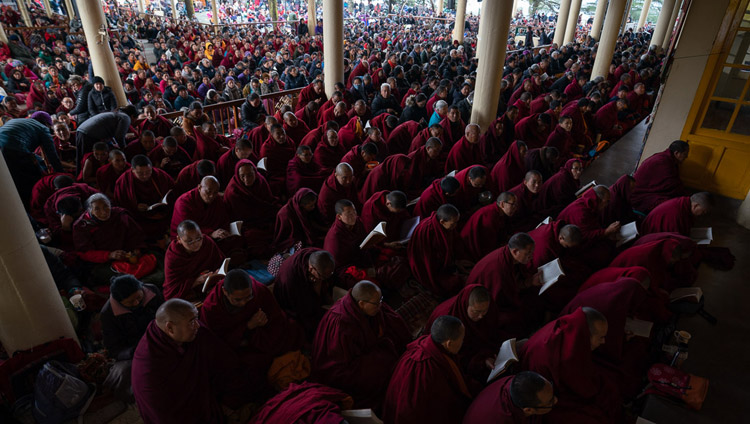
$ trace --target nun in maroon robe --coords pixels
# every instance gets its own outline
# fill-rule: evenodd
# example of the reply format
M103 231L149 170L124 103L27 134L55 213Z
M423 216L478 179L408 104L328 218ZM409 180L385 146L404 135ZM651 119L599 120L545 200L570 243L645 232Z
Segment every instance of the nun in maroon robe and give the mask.
M616 383L602 368L595 365L591 349L591 335L586 316L579 307L574 312L549 323L533 334L530 338L518 351L522 369L537 372L552 382L559 402L545 418L552 423L613 423L619 416L622 401Z
M321 245L324 234L322 234L322 222L323 218L318 211L316 206L317 196L312 190L305 188L300 188L279 211L276 217L274 229L274 239L272 245L272 249L276 252L286 251L297 242L302 242L303 246L312 246ZM303 207L302 202L306 197L312 201L311 205L308 210Z
M224 280L216 284L203 302L200 312L201 321L232 350L237 354L242 362L259 371L260 381L265 381L268 369L275 358L301 348L305 341L303 329L300 325L287 317L274 298L272 292L262 284L249 277L251 281L252 298L241 308L230 304L224 293ZM267 318L267 324L251 329L248 328L248 323L258 311L263 311Z
M543 184L534 203L533 208L543 215L555 217L567 206L571 203L576 200L576 193L580 187L580 171L573 173L573 166L577 164L580 168L581 162L577 159L570 159L565 163L563 167Z
M357 189L352 179L348 180L349 186L342 185L334 171L326 180L321 188L317 203L318 210L327 222L333 222L335 215L335 203L340 200L346 199L352 201L356 205L360 204L357 193Z
M288 162L286 171L287 175L286 180L286 195L293 196L300 188L307 188L317 192L325 180L328 174L323 172L318 164L313 161L311 153L302 153L310 156L306 158L309 162L305 162L299 155L295 155L295 157Z
M678 233L684 236L689 236L694 220L691 207L691 198L687 196L670 199L664 202L655 207L641 222L639 226L639 231L642 235L665 232L673 232Z
M390 424L409 424L418 423L449 424L460 423L472 399L472 394L459 367L459 357L448 352L428 335L424 335L408 345L407 350L402 356L393 372L384 403L382 420Z
M108 221L102 221L96 218L86 210L73 225L73 239L77 256L88 262L97 263L104 263L109 262L109 255L112 251L121 250L128 252L145 249L146 245L142 230L123 208L112 207Z
M526 298L531 299L538 294L538 287L531 286L530 281L534 271L529 266L516 262L507 245L493 251L476 263L467 280L466 284L480 284L488 289L499 312L499 319L506 332L513 337L526 337L537 321L537 303L524 301Z
M199 251L192 253L187 251L182 244L176 241L170 243L165 256L165 280L163 286L163 292L165 299L180 298L187 300L194 300L199 298L200 287L194 287L193 285L198 276L207 272L214 272L218 270L225 258L218 246L209 236L203 236Z
M149 324L143 337L136 348L132 364L132 386L139 412L144 423L151 424L174 422L199 424L208 423L225 423L225 417L219 399L221 395L245 391L247 381L233 352L217 337L200 323L195 339L190 342L178 344L158 327L155 320Z
M508 190L518 184L518 182L523 180L527 170L525 164L524 159L527 149L525 143L518 141L514 141L510 146L507 151L494 166L490 174L489 182L494 194L498 194Z
M505 129L504 116L498 118L492 123L481 137L479 143L481 155L483 163L487 165L493 165L507 152L508 148L507 140L504 136Z
M627 318L636 318L650 321L654 319L648 311L648 293L638 280L630 278L622 278L615 281L598 285L580 293L563 308L561 315L571 314L581 307L591 307L604 314L608 322L608 331L605 344L594 351L593 357L594 361L619 371L621 378L620 390L624 395L629 397L638 395L642 387L642 379L651 363L648 351L651 338L628 335L625 328Z
M280 306L293 319L304 327L307 337L312 338L319 323L326 311L324 305L331 305L333 283L328 279L315 284L310 281L310 257L314 252L322 250L315 248L303 248L294 253L283 262L275 279L273 293Z
M421 130L421 127L419 123L415 121L408 121L401 124L394 129L392 131L386 141L388 148L388 152L391 154L399 153L404 154L408 153L411 143L417 136Z
M380 191L387 190L401 190L406 183L406 172L403 171L408 168L410 164L410 160L408 156L401 154L397 154L388 157L381 163L370 171L362 187L359 191L359 198L360 203L364 203L374 194Z
M473 165L483 164L482 153L479 140L473 143L468 140L466 136L463 136L451 149L446 160L445 168L445 172L448 173L455 170L461 170L469 167Z
M602 213L602 222L612 222L619 221L622 225L635 221L636 218L632 206L630 202L631 194L634 184L634 179L629 175L622 175L615 183L609 187L610 191L610 201L607 207Z
M322 174L327 174L333 171L347 152L347 148L339 142L337 135L335 141L336 145L331 145L326 134L323 141L319 143L315 149L313 156L313 162L318 165Z
M491 299L489 303L489 307L484 316L477 320L473 319L468 311L471 292L482 285L468 284L458 294L443 302L435 308L424 327L423 334L429 334L433 323L439 317L445 315L456 316L464 324L465 336L461 349L458 354L459 363L463 372L468 376L472 377L483 384L491 372L485 363L488 359L493 360L503 342L512 337L504 332L497 307Z
M423 286L439 297L446 298L457 294L464 285L464 278L458 274L455 264L460 248L460 241L458 232L454 229L448 230L443 227L434 211L427 218L422 220L415 229L408 245L408 258L412 273L418 282Z
M281 192L285 187L286 171L286 167L289 161L295 157L296 149L290 140L284 135L281 136L280 143L275 140L272 133L279 130L274 129L262 146L260 150L260 158L266 158L266 179L274 192Z
M375 316L366 315L352 295L350 290L342 299L338 300L324 316L320 322L313 341L312 358L312 380L346 391L354 398L354 407L379 409L393 370L401 355L412 338L409 329L401 316L397 314L385 303L381 303Z
M145 182L136 178L132 168L120 176L115 185L114 203L128 210L145 232L152 238L159 238L169 229L169 215L161 216L152 216L145 212L138 211L138 204L152 205L161 202L164 197L174 186L174 180L164 171L157 168L152 168L152 176Z
M297 120L295 115L295 119L298 125L292 126L288 124L286 118L283 123L283 127L289 139L295 144L299 144L306 134L308 134L311 130L305 122L301 120Z
M518 121L518 122L515 126L515 137L519 140L525 141L529 149L538 148L544 146L551 132L551 128L540 129L537 121L541 119L543 114L533 114Z
M286 389L266 402L252 419L249 424L341 424L344 420L340 413L344 410L352 409L353 400L351 396L339 390L315 383L303 382L299 384L293 383Z

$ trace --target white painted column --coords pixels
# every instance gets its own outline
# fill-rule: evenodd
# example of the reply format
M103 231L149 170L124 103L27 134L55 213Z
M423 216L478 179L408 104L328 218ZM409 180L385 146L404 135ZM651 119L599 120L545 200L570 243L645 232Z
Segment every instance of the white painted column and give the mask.
M681 0L677 0L672 11L669 22L668 21L667 31L665 32L664 39L662 43L662 47L665 51L668 48L671 40L671 37L674 31L676 21L680 11L682 2Z
M638 25L637 29L642 29L645 25L647 20L649 9L651 4L651 0L644 0L643 6L641 12L638 23Z
M558 19L556 25L555 34L553 39L553 43L557 43L558 47L562 47L567 27L567 23L568 15L570 10L571 0L561 0L558 15Z
M601 35L602 26L608 5L608 0L598 0L593 23L592 24L591 32L590 33L591 37L598 41Z
M575 36L578 19L580 11L581 4L581 0L572 0L570 6L567 22L566 30L564 39L563 44L566 44L575 41Z
M310 36L314 36L315 32L315 28L317 24L317 19L316 0L308 0L308 10L307 14L308 18L308 31Z
M665 35L667 32L672 11L677 0L663 0L662 6L651 41L650 45L660 47L664 40Z
M343 0L323 0L323 23L324 53L324 83L326 92L329 98L330 98L335 90L335 83L344 81L343 46Z
M609 72L609 66L612 60L615 46L627 1L625 0L611 0L607 11L599 47L593 67L591 77L592 79L598 76L606 78Z
M456 17L454 25L453 38L454 41L458 41L460 45L463 43L464 39L465 22L466 0L456 0ZM502 0L495 0L500 1Z

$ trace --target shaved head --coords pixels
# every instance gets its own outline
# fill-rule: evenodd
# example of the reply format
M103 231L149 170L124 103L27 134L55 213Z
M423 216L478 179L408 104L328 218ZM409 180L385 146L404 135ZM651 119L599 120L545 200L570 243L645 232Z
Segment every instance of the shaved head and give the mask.
M356 284L352 289L351 293L353 298L357 301L369 301L375 298L379 298L381 295L381 290L377 285L370 281L366 280L362 280Z
M160 329L164 330L163 326L166 326L167 322L175 322L190 318L197 314L197 309L192 303L182 299L176 298L168 300L159 307L155 315L155 319Z

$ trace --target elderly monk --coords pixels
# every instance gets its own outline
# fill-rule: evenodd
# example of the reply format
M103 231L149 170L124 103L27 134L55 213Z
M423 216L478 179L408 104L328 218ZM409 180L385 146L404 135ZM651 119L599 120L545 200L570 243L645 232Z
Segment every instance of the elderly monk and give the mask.
M225 276L206 297L200 311L201 321L233 350L239 357L241 361L252 370L255 384L265 386L266 376L274 359L289 352L299 350L305 342L304 333L301 326L287 317L274 298L270 290L250 277L246 271L239 269L234 269Z
M401 424L422 422L437 424L450 424L460 422L474 395L470 391L460 369L457 355L461 348L465 334L465 328L460 319L452 316L441 316L435 320L428 335L423 336L408 345L407 350L398 362L387 390L383 408L383 421L393 424Z
M504 192L499 195L494 203L482 207L470 217L462 229L461 233L466 255L470 260L477 262L492 251L505 244L513 232L513 228L511 224L511 218L516 214L518 201L516 195L510 192Z
M329 281L335 272L335 263L331 254L327 251L315 248L303 248L292 255L283 262L274 281L274 294L279 304L289 315L303 326L308 339L312 338L319 323L325 312L324 306L331 304L332 285Z
M686 141L676 140L670 144L669 148L646 159L638 168L634 175L636 183L631 196L631 202L634 209L644 214L648 213L658 205L670 199L688 194L680 178L680 166L689 155L689 145Z
M422 193L418 200L414 209L414 215L424 219L428 217L438 209L443 204L453 203L454 200L461 187L459 180L451 176L447 176L441 179L436 180Z
M549 423L612 423L616 417L621 417L621 400L615 382L605 376L603 368L597 367L592 360L592 351L604 344L608 329L607 317L593 308L584 307L547 324L535 333L518 351L522 369L537 372L552 382L557 390L559 402L546 418Z
M640 224L639 230L642 235L665 232L674 232L686 236L690 236L690 230L693 226L694 217L699 217L707 214L715 203L710 193L706 192L698 192L689 197L687 196L670 199L662 203L653 209Z
M286 170L286 191L289 196L294 195L300 188L307 188L317 192L327 177L322 171L320 167L313 159L313 152L309 146L302 145L297 148L295 157L288 162Z
M116 182L114 194L114 203L128 210L143 229L149 239L159 240L167 232L169 225L169 211L160 210L165 208L159 208L148 212L149 206L162 202L163 198L174 185L173 179L164 171L153 167L147 156L137 155L131 161L132 165L131 169L123 173Z
M313 156L313 162L320 168L320 172L324 174L328 174L333 171L347 152L347 148L339 142L339 137L335 130L327 130L321 143L319 143L315 149Z
M526 172L526 167L524 159L528 149L525 143L520 140L516 140L510 146L507 151L494 166L491 171L490 180L494 192L499 193L510 189L523 179Z
M249 424L276 424L305 423L338 424L344 422L344 417L340 416L341 411L351 409L353 402L351 396L339 390L315 383L305 382L299 384L291 383L288 388L266 402L252 419Z
M478 124L468 124L465 129L464 135L451 149L446 160L445 168L445 172L448 173L454 170L461 170L473 165L483 164L481 149L479 144L480 128Z
M144 423L153 424L173 422L202 424L207 423L224 423L225 419L219 397L246 391L247 382L234 353L198 321L198 310L190 303L180 299L170 299L158 308L155 318L149 325L135 352L132 365L132 384L137 406Z
M246 159L256 163L258 159L253 149L252 144L248 138L242 137L237 141L232 149L221 155L216 164L217 174L222 190L226 189L227 186L231 180L235 173L236 165L242 160Z
M379 409L394 367L411 338L407 325L383 300L381 290L372 282L365 280L359 282L341 299L334 304L320 322L313 342L312 357L312 380L343 390L354 398L355 407Z
M515 375L504 377L490 384L478 394L468 409L463 420L463 424L473 424L477 423L490 424L534 424L541 423L543 419L542 415L548 414L555 406L557 402L552 383L539 374L531 371L523 371Z
M336 166L335 172L328 177L321 188L319 196L317 200L317 206L319 211L327 222L333 222L335 214L335 205L337 201L344 199L352 201L355 205L359 204L356 187L353 183L354 179L353 168L347 163L341 163Z
M214 241L209 236L204 236L198 224L193 221L187 220L180 223L176 229L176 239L170 244L165 257L165 281L163 287L165 299L178 298L189 300L199 299L205 295L201 291L203 286L208 282L207 286L210 286L222 277L216 273L224 260L224 256Z
M426 219L417 226L408 245L408 257L412 273L419 283L438 297L447 298L456 295L464 285L465 277L463 269L464 264L457 259L461 244L456 228L461 214L453 205L446 204L441 206Z
M449 315L457 317L464 323L466 332L463 345L458 354L459 363L463 372L481 383L485 382L491 370L494 366L494 360L498 350L503 341L510 338L501 327L498 310L491 298L489 291L483 286L474 284L465 286L459 294L438 305L426 323L424 331L428 333L434 321L442 315Z
M302 139L306 134L310 132L310 128L308 126L304 121L298 120L294 113L290 112L286 112L283 116L283 127L286 133L291 140L295 143L299 144Z
M535 244L533 239L526 233L517 233L508 240L508 245L495 250L487 255L474 266L467 280L467 284L481 284L489 290L500 314L500 321L506 331L513 337L521 337L526 336L537 320L539 307L537 298L538 288L541 284L538 276L529 268L529 264L533 258Z
M261 147L259 156L266 159L265 170L266 168L266 177L272 189L276 192L280 192L286 186L285 182L286 178L286 167L288 163L295 156L295 148L293 143L287 137L282 126L278 124L271 125L270 134Z

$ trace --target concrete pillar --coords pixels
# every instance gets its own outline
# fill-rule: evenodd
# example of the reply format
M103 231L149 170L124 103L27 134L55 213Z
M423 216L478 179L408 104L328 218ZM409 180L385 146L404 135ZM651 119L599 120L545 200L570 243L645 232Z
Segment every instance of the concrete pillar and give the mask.
M607 77L609 70L609 66L612 60L614 49L618 35L627 0L611 0L607 11L601 38L592 71L591 78L598 76Z
M676 21L680 11L682 2L681 0L676 0L672 13L668 22L667 30L664 36L664 39L662 43L662 47L665 51L669 46L672 35L674 31Z
M677 0L663 0L662 6L656 26L652 36L651 43L650 45L660 47L664 40L665 35L667 32L672 11Z
M637 28L640 29L644 28L645 25L647 20L649 9L651 4L651 0L644 0L643 6L641 12L639 19Z
M138 12L141 13L145 13L145 9L144 0L137 0L136 4Z
M513 5L511 15L511 21L515 15L517 11L518 4L518 0L513 0Z
M214 25L218 25L219 23L218 4L218 0L211 0L212 2L212 22Z
M621 23L620 24L620 30L619 34L621 35L625 34L626 31L626 27L632 4L632 0L627 0L627 2Z
M454 25L453 40L459 42L459 44L462 44L464 40L465 20L466 20L465 14L466 10L466 0L456 0L456 17Z
M308 30L311 37L315 34L315 28L317 24L317 17L316 0L308 0L308 14L307 12L308 20Z
M270 19L275 22L279 20L278 17L278 9L277 0L268 0L268 6L270 14ZM273 25L274 30L276 30L278 25L279 24L275 23Z
M106 22L102 7L99 0L77 0L81 21L92 62L95 75L103 78L107 86L111 88L117 100L118 106L124 106L128 104L114 58L108 42L109 38L106 32Z
M31 27L32 23L28 9L24 1L25 0L16 0L19 10L19 12L26 27Z
M4 25L1 21L0 23L0 41L1 41L7 45L8 44L8 40L7 35L4 29Z
M437 8L436 13L437 15L441 15L443 14L444 6L444 0L438 0L437 3Z
M750 190L746 196L745 200L741 203L739 208L737 212L737 223L745 228L750 229Z
M195 16L193 0L184 0L187 18L190 20L193 20Z
M68 17L71 21L75 19L76 18L76 14L75 9L72 3L72 0L65 0L66 8Z
M608 0L598 0L593 23L592 24L591 31L590 33L591 37L598 41L600 39L602 26L607 8L608 4Z
M176 20L179 18L179 13L177 7L177 1L175 0L170 0L172 12L173 19Z
M567 28L567 20L571 4L571 0L560 0L560 6L553 41L555 43L560 47L562 46L565 37L565 33Z
M52 14L51 4L50 4L49 0L43 0L43 4L46 16L49 18L51 18Z
M0 342L9 354L23 350L64 337L76 339L76 335L44 258L19 196L12 181L5 159L0 155L0 200L3 204L3 218L0 222Z
M581 4L581 0L571 0L568 16L567 23L563 44L575 41L575 36L578 19L580 11Z
M478 39L477 53L478 65L477 83L474 93L470 122L479 125L484 132L496 117L502 77L502 70L505 63L507 40L512 14L512 2L503 0L483 2Z
M335 89L336 82L344 82L343 47L343 0L323 0L323 29L324 47L324 82L326 93L330 99Z

